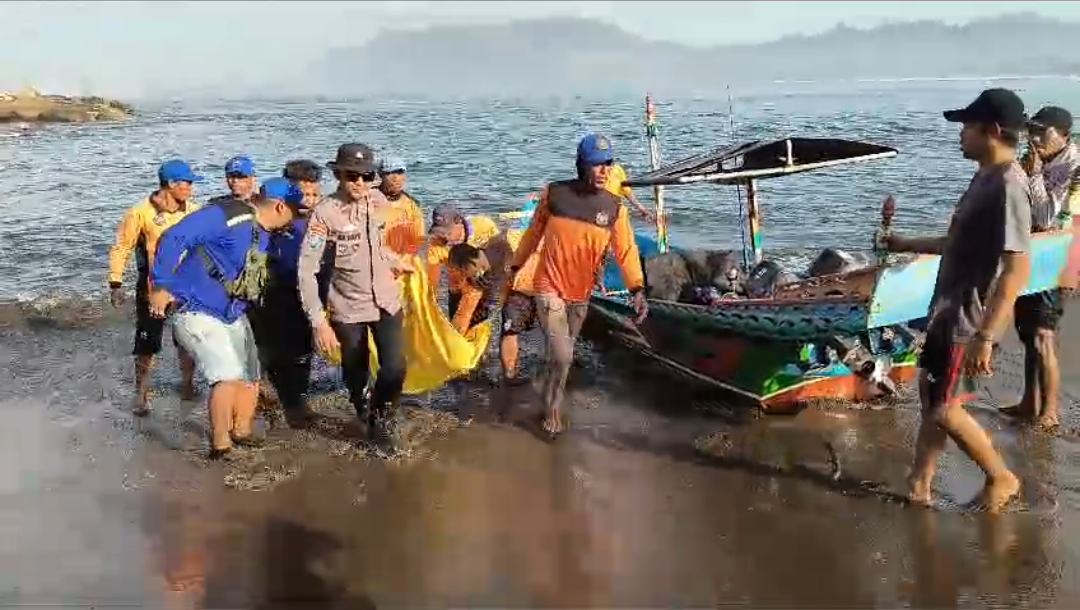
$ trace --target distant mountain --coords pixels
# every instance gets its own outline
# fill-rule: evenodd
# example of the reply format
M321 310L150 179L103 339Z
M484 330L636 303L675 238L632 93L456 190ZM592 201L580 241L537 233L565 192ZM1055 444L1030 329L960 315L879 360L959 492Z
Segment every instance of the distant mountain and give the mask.
M780 80L838 80L843 79L1068 74L1080 73L1080 61L1072 53L1080 34L1080 23L1062 22L1026 12L954 26L935 21L894 22L867 30L842 25L814 36L789 36L769 43L701 48L646 40L601 21L567 18L520 21L494 25L439 26L424 30L384 31L363 46L333 50L309 72L314 90L330 95L365 95L392 94L438 96L500 95L504 96L585 95L648 90L670 94L704 94L722 92L727 85L743 86Z

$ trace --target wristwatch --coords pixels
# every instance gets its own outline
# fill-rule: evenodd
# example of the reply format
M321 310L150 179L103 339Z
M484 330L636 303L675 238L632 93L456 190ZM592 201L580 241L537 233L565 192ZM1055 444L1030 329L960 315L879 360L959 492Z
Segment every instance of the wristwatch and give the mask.
M994 344L994 339L990 334L983 331L979 331L974 336L975 340L988 343Z

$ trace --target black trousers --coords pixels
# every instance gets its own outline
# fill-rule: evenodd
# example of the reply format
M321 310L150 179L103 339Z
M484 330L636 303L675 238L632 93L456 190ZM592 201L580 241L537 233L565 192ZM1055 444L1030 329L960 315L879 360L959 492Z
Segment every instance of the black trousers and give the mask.
M403 331L403 313L399 311L392 315L380 310L380 319L375 322L353 323L331 323L341 345L342 367L344 379L350 395L350 399L358 415L362 420L369 421L373 418L383 418L393 415L403 388L406 372ZM368 340L370 332L372 336L378 353L379 369L371 395L370 410L364 398L370 375L370 352Z
M288 412L299 412L305 409L305 397L309 389L313 349L313 333L309 322L303 310L296 287L286 284L273 284L267 288L260 306L250 311L249 318L259 351L260 359L269 380L277 393L284 410Z

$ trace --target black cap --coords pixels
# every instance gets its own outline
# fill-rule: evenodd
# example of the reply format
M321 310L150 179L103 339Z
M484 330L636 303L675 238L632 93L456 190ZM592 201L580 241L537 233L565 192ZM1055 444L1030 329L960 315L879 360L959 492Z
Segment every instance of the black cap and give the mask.
M943 113L945 119L950 122L992 124L996 124L1005 129L1022 129L1026 124L1026 116L1023 102L1016 93L1008 89L1000 88L993 88L984 91L970 104L965 108L947 111Z
M1071 113L1064 108L1053 106L1042 107L1028 122L1029 127L1042 128L1048 128L1052 127L1062 135L1068 136L1072 129L1073 121Z
M364 174L376 172L379 165L376 159L376 155L373 149L365 144L355 143L348 143L340 146L337 152L336 159L325 164L332 171L350 171Z

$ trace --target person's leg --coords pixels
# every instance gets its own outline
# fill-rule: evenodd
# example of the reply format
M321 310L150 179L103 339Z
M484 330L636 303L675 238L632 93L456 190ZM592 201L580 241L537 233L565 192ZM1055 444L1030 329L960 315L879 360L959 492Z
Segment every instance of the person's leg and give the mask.
M1038 426L1048 428L1056 427L1059 422L1060 369L1057 353L1057 339L1056 332L1063 314L1060 289L1039 294L1041 301L1038 319L1035 324L1034 350L1036 354L1036 364L1039 392L1038 400L1041 408L1035 412Z
M156 356L161 350L165 324L165 320L154 317L150 314L148 296L141 290L136 296L135 310L136 314L136 331L134 341L133 350L135 377L135 390L132 407L133 414L137 416L143 416L149 413L150 407L149 397L152 380L151 374Z
M255 439L253 435L253 424L258 402L259 382L261 375L258 351L249 321L245 316L227 326L231 348L242 367L243 382L237 389L234 400L231 434L233 443L242 446L252 446L261 444L261 440Z
M519 335L537 325L536 306L533 298L523 294L514 292L509 294L502 310L502 325L500 341L500 358L502 369L502 378L509 383L514 383L518 382L519 340Z
M183 312L174 317L174 328L178 342L195 360L203 376L210 386L209 405L211 444L210 459L224 457L232 448L231 430L233 423L233 412L237 399L238 392L242 391L246 381L247 374L243 360L232 347L230 333L225 323L202 313Z
M982 469L986 476L986 484L982 493L982 501L988 510L997 511L1019 492L1019 481L1007 467L1002 457L993 446L991 438L975 419L968 413L958 398L964 393L962 386L966 383L962 371L966 345L950 343L948 335L932 331L924 347L921 363L925 380L922 416L923 420L916 448L916 458L910 481L912 501L929 501L929 491L938 457L944 448L941 432L935 428L934 424L942 430Z
M1036 332L1034 316L1038 316L1031 298L1039 295L1026 295L1018 298L1014 306L1014 325L1024 351L1024 386L1020 403L1001 409L1005 414L1027 420L1033 419L1038 413L1040 409L1040 398L1038 351L1036 345Z
M933 403L933 385L924 363L920 362L924 369L920 374L918 382L922 413L916 441L914 463L908 477L909 498L913 503L928 504L932 501L932 484L936 472L937 462L946 445L948 438L947 432L938 423L935 418L929 416Z
M295 291L291 290L286 294L274 293L274 299L268 298L263 302L273 306L266 308L266 322L274 327L273 333L263 331L271 348L261 361L265 363L268 379L274 387L288 423L293 427L305 427L311 422L305 399L310 382L311 362L313 347L312 331ZM261 340L256 333L256 344ZM269 340L271 334L275 339Z
M368 334L369 329L367 324L351 324L333 323L333 328L341 346L341 365L343 377L350 396L350 400L361 423L366 426L370 425L371 415L365 393L370 374Z
M406 362L404 350L403 323L403 312L399 310L393 316L381 311L380 320L371 327L377 352L379 367L371 394L370 404L375 421L375 439L384 449L393 450L400 448L401 442L401 423L398 411L398 406L406 375Z
M557 434L563 431L561 408L566 383L573 358L574 342L569 324L567 304L559 297L548 295L537 297L538 314L545 337L545 349L544 368L541 384L541 395L545 410L544 428L551 434Z
M198 394L195 385L195 375L196 365L194 360L190 354L182 348L173 333L173 342L177 349L177 354L182 381L181 392L181 398L184 400L193 400Z

